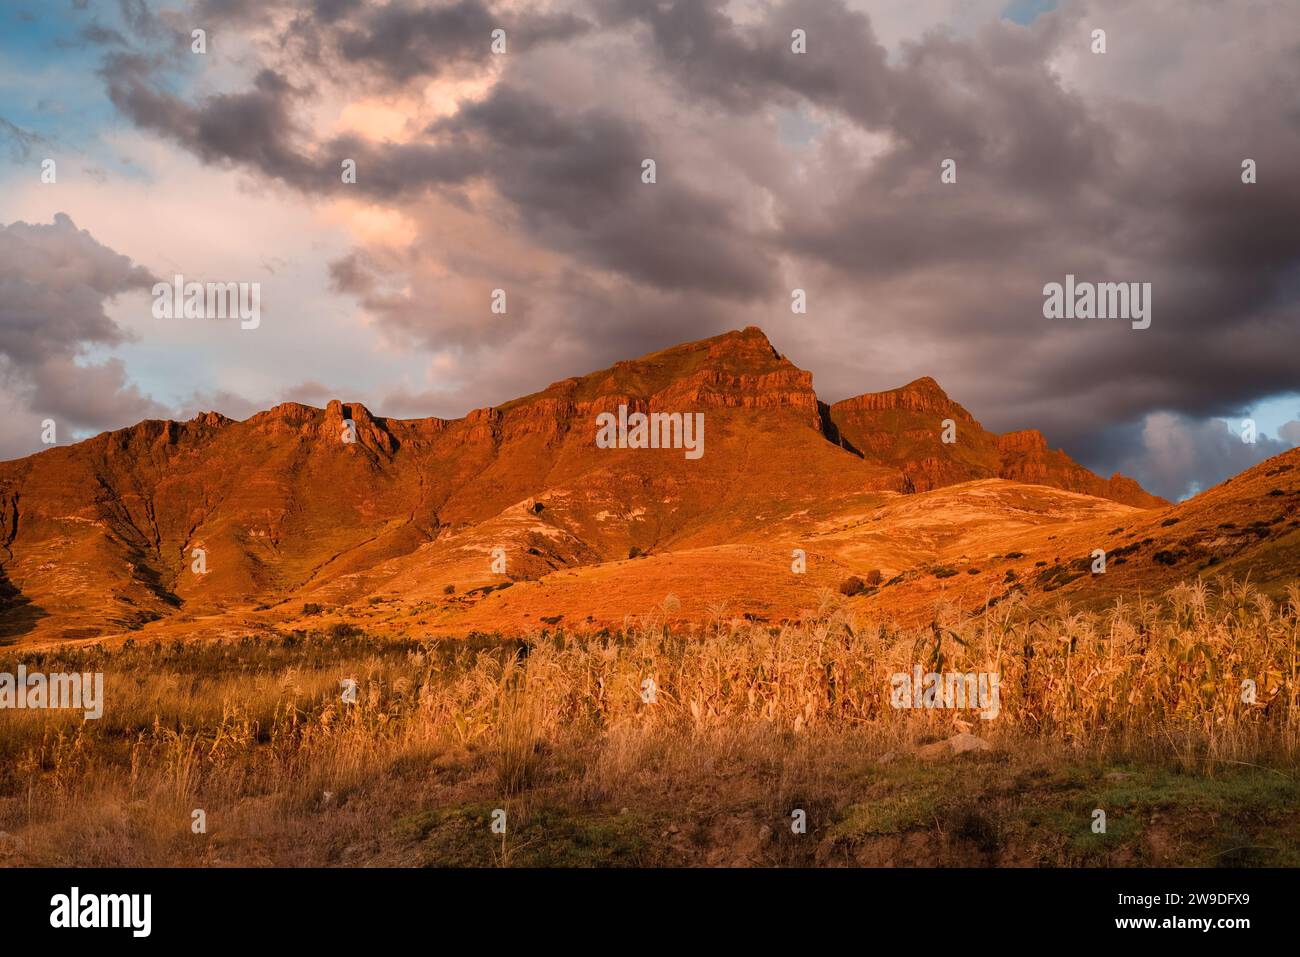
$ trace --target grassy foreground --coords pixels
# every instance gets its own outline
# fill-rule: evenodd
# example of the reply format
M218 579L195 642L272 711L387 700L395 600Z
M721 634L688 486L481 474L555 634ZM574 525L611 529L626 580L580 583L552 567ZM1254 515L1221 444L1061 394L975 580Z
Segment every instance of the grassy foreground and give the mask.
M104 672L104 718L86 722L79 712L0 710L0 865L999 865L1300 865L1300 582L1279 603L1242 584L1180 586L1156 601L1122 603L1104 613L1037 613L1010 601L975 619L941 611L926 628L905 629L855 616L853 602L827 594L813 623L783 628L728 619L721 608L710 628L678 634L653 614L614 634L543 633L529 640L377 641L349 627L229 642L74 647L0 657L0 671ZM971 711L891 708L890 676L919 666L926 670L998 673L1002 712L990 721ZM931 746L968 731L991 747L962 754ZM356 703L340 700L345 679L356 681ZM1106 833L1092 829L1097 810L1106 813Z

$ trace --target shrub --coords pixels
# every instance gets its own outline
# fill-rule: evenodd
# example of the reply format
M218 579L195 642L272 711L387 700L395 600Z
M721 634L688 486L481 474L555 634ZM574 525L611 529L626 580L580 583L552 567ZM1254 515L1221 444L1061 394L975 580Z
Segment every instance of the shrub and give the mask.
M958 570L948 567L938 567L933 570L933 574L935 578L943 579L955 576L958 574Z
M443 594L450 595L454 594L456 590L454 584L447 584L443 589Z
M1173 551L1167 550L1162 550L1157 552L1152 556L1154 561L1158 563L1171 566L1177 563L1179 559L1179 555Z
M1178 523L1180 519L1176 517L1172 517L1162 521L1161 526L1166 527L1171 526Z
M637 546L632 546L628 552L628 559L634 559L642 555L642 550Z
M873 569L867 573L865 583L869 586L879 586L882 580L882 573L877 569Z
M321 605L317 603L305 603L302 608L302 614L306 616L320 614L323 610Z
M1072 571L1070 566L1059 564L1039 572L1036 579L1045 592L1053 591L1081 578L1084 574L1084 570Z
M842 594L848 597L852 597L862 592L865 588L864 582L859 578L855 576L850 576L840 584L839 589Z

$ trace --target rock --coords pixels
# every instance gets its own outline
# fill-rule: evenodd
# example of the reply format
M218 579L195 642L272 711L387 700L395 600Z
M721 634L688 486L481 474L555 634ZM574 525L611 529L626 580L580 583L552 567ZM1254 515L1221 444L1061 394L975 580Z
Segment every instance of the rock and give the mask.
M962 732L948 739L947 743L951 748L954 754L958 754L975 750L983 751L992 750L992 746L988 741L970 733Z
M918 752L918 757L924 760L938 760L946 757L974 751L987 751L992 750L992 745L984 739L970 733L962 732L940 742L936 742L922 747Z

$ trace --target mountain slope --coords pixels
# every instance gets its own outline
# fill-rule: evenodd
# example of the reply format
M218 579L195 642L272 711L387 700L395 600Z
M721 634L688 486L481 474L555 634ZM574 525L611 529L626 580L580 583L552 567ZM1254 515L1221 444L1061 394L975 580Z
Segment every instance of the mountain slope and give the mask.
M1042 499L1040 514L1062 517L1161 504L1122 476L1103 480L1050 449L1032 432L993 436L930 380L828 406L816 399L811 376L777 353L760 330L753 327L657 352L455 420L381 418L358 404L333 401L323 410L288 402L239 423L211 412L184 423L150 421L0 466L0 641L76 639L135 631L188 633L296 620L304 604L401 608L404 616L425 607L449 630L494 621L487 609L522 602L524 594L572 579L575 589L602 587L586 577L599 569L614 601L634 602L646 589L615 587L622 567L635 577L664 562L682 572L680 601L718 594L762 606L768 599L730 573L732 563L775 563L775 580L763 585L784 609L855 565L854 549L790 582L792 542L834 542L831 530L883 507L902 508L899 493L1007 477L1005 495ZM597 448L597 416L625 412L703 413L705 453L693 459L680 448ZM957 443L938 440L944 417L958 422ZM543 612L519 607L518 622ZM520 583L509 595L495 586ZM629 564L634 551L652 556ZM985 520L999 522L999 504Z

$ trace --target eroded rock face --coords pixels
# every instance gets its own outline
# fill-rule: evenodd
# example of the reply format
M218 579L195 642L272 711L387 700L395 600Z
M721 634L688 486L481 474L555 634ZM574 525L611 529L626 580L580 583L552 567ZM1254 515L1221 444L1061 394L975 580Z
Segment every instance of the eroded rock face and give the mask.
M520 557L511 574L536 577L560 567L625 559L631 548L723 545L761 532L766 521L869 490L923 491L976 478L1009 477L1139 504L1152 500L1130 478L1093 476L1029 431L994 437L929 379L829 406L818 403L810 375L778 354L760 330L751 327L632 360L454 420L384 418L355 402L332 400L322 409L288 401L240 422L210 411L185 422L150 421L0 465L0 639L80 637L126 629L160 618L267 605L320 588L351 600L380 580L415 589L438 575L428 555L464 554L475 561L494 542L509 542ZM634 411L704 412L705 454L693 462L675 450L597 449L596 416L622 405ZM938 428L944 417L957 421L958 443L939 443ZM196 548L205 555L206 573L192 573ZM542 513L522 507L544 500Z
M1046 439L1037 429L1026 429L1002 434L997 437L997 446L999 453L1004 456L1017 454L1024 455L1042 453L1048 450Z
M833 408L847 414L866 412L901 411L919 413L935 414L974 423L973 417L962 407L950 399L934 379L927 376L896 389L875 393L868 393L836 403Z
M1107 481L1074 462L1062 451L1049 449L1044 435L1032 428L999 435L985 430L964 407L950 399L932 378L924 377L895 390L861 395L830 406L830 418L843 442L866 457L896 468L900 474L898 491L919 492L984 478L1001 478L1031 484L1041 484L1109 499L1144 509L1168 503L1145 492L1135 481L1119 475ZM943 442L944 420L952 421L955 442Z

